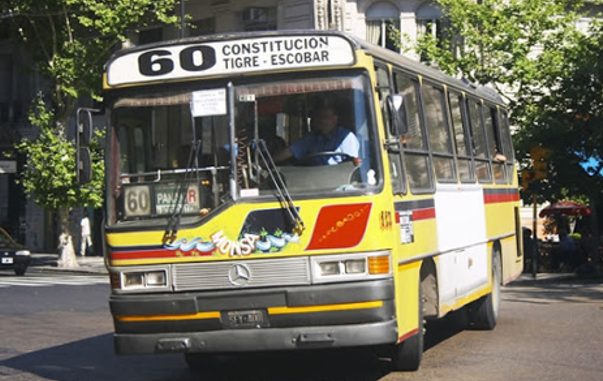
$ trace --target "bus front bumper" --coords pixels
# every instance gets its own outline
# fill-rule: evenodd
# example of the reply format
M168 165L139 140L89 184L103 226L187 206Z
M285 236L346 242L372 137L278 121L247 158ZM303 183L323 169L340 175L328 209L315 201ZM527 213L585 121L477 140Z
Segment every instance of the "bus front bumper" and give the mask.
M277 328L178 333L144 334L115 334L114 341L116 354L194 353L200 352L217 353L283 350L329 348L376 345L396 342L397 336L397 330L395 320L385 322L337 326L322 326L287 328Z
M117 354L145 354L181 352L186 353L205 352L218 353L365 346L395 343L398 337L395 315L393 279L346 283L266 289L147 295L113 295L110 301L115 327L114 343ZM249 311L263 316L261 323L243 328L232 325L231 317L242 311L244 315Z

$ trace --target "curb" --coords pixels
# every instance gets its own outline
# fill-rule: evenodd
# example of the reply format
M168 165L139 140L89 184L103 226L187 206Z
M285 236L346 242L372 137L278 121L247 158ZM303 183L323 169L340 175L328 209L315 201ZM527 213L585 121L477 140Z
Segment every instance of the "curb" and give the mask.
M539 273L535 279L529 274L524 274L514 281L509 284L509 286L529 285L548 284L567 282L597 283L603 282L603 274L587 274L565 273Z
M70 273L89 274L108 274L108 271L105 266L103 257L76 257L79 267L75 268L57 268L58 254L32 253L31 262L29 268L30 271L41 271Z

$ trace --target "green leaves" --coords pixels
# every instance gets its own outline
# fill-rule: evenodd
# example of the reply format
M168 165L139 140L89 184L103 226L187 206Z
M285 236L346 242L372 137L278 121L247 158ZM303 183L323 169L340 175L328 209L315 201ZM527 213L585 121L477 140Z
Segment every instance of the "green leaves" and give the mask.
M554 69L542 73L543 77L549 85L548 92L544 91L533 101L531 106L523 109L523 125L516 137L518 151L525 156L532 145L539 144L548 148L553 152L550 163L554 176L550 176L545 185L540 183L534 191L543 192L550 199L558 199L568 194L576 196L583 195L601 197L603 186L603 115L603 28L600 22L594 21L587 34L576 33L564 44L559 44L558 49L553 55L557 63Z
M93 181L81 187L75 180L75 146L67 137L66 130L70 120L74 115L77 100L83 97L100 100L103 66L112 51L118 48L130 32L152 25L177 23L174 12L176 0L3 0L1 23L9 23L32 53L38 70L48 82L43 94L36 98L31 108L30 123L40 129L40 135L33 141L23 140L15 148L27 156L27 164L20 180L26 191L38 204L54 209L87 206L99 207L102 203L103 161L99 141L102 137L102 131L97 133L91 145L93 168Z
M70 208L77 206L99 207L102 203L102 196L104 165L98 141L103 137L102 131L97 131L91 146L93 158L93 171L92 182L80 188L76 182L75 169L75 148L72 142L66 138L65 125L56 124L53 111L48 109L42 98L37 97L30 113L30 122L40 129L40 134L36 140L23 140L16 145L16 150L27 156L27 162L19 180L27 193L38 204L51 209Z
M578 32L576 24L590 3L566 0L437 0L450 24L437 41L430 32L418 39L417 49L421 56L437 64L440 69L452 75L461 76L479 84L493 86L506 97L509 105L511 121L517 129L514 139L521 168L530 168L530 150L539 146L551 150L550 174L547 178L534 183L522 195L530 200L532 194L537 194L543 199L555 199L568 194L579 195L603 189L603 179L596 167L603 168L603 121L601 117L603 109L603 89L601 81L603 54L601 23L595 21L588 34Z

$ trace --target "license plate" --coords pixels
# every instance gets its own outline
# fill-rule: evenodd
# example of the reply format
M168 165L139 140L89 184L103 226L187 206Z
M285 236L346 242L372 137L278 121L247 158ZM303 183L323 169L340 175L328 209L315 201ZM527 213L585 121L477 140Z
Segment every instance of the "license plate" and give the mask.
M229 311L222 314L222 321L224 325L229 328L257 328L266 327L267 323L267 319L265 317L264 311L260 310L248 310L246 311Z
M13 258L11 257L6 257L2 258L2 264L13 264Z

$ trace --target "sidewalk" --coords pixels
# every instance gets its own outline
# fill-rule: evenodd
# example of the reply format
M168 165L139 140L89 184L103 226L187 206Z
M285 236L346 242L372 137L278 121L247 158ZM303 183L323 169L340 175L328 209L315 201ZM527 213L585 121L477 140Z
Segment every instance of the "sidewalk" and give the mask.
M101 274L107 274L108 272L105 266L103 257L97 256L91 256L85 257L75 256L79 266L77 268L69 269L57 268L58 254L46 253L31 253L31 260L30 269L37 269L43 271L73 272L78 273Z
M518 285L531 285L551 283L556 283L578 281L603 281L603 274L595 274L559 273L538 273L535 279L531 274L524 273L518 278L509 284L509 286Z

